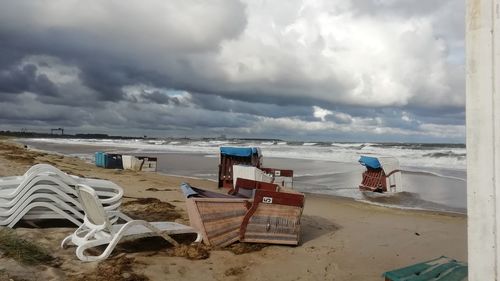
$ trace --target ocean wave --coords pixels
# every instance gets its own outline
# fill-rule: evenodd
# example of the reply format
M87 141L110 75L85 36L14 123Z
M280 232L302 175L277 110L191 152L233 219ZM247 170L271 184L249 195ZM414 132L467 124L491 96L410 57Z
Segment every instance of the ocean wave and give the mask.
M425 157L437 158L448 157L460 159L465 159L466 155L466 153L456 153L452 151L441 151L439 152L435 152L429 153L422 155Z
M329 161L357 164L360 155L379 155L392 156L398 159L402 167L443 168L466 170L466 155L465 144L415 144L393 143L361 143L303 142L294 141L278 142L279 146L269 142L250 140L193 140L187 139L177 140L173 139L167 140L145 140L141 139L127 140L65 139L32 139L36 142L116 147L130 149L138 153L146 152L151 153L197 153L214 156L218 155L220 146L260 146L265 157Z
M429 175L444 178L466 182L466 178L458 177L460 176L446 175L445 173L441 172L442 173L439 172L424 170L416 168L410 169L412 168L407 168L402 170L403 173L419 174L424 175ZM466 176L466 174L463 175Z
M362 198L354 199L357 201L380 206L400 209L415 210L426 210L447 212L463 214L466 213L466 209L462 208L456 208L433 202L424 200L416 193L408 192L386 193L381 194L377 193L369 192L362 192Z

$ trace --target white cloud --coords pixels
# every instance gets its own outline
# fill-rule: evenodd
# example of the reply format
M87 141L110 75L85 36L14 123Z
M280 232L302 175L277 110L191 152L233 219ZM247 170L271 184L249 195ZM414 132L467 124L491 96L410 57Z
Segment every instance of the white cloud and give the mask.
M319 119L324 122L326 116L334 114L333 113L333 112L322 108L318 106L313 106L313 115L314 117Z
M412 120L408 113L403 111L402 113L401 120L405 121L406 122L411 122Z
M270 1L265 2L247 1L248 25L241 37L237 40L223 42L221 51L216 62L232 83L246 84L251 83L282 88L283 95L292 96L300 96L306 92L309 97L329 102L365 106L404 106L410 103L437 106L450 104L450 97L454 106L464 105L463 90L454 91L452 83L456 83L452 73L461 67L448 62L448 43L441 38L434 25L435 21L432 14L427 14L398 18L375 14L371 15L361 15L354 13L349 1L328 1L293 1L284 8L289 15L285 15L277 8L283 3ZM286 87L287 82L295 87ZM429 104L430 97L434 101Z

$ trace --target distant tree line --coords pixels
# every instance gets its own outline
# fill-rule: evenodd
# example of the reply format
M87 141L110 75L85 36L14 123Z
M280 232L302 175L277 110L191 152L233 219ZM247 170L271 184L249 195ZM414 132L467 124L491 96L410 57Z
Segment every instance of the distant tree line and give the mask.
M57 134L45 133L24 131L12 131L6 130L8 131L0 131L0 136L6 136L24 138L69 138L92 139L135 139L138 137L122 136L116 136L105 134Z

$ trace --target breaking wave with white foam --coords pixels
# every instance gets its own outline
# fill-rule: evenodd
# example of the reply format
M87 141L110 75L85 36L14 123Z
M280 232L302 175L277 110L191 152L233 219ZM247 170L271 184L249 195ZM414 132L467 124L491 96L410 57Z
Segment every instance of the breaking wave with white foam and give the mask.
M211 155L217 155L220 146L256 146L260 147L265 157L270 157L300 159L343 162L348 163L355 163L361 155L377 155L394 156L399 160L402 167L432 168L462 170L466 170L466 150L464 144L434 144L412 143L347 143L325 142L299 142L240 140L193 140L189 139L173 140L151 140L137 139L121 140L99 139L34 139L32 141L54 143L120 147L130 149L139 152L162 153L199 153Z

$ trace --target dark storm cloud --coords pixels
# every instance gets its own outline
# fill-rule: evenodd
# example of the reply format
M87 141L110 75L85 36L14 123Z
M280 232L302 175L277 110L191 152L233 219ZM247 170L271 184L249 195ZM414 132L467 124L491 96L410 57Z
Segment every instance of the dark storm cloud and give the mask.
M144 83L173 88L184 88L192 83L183 80L194 75L190 61L191 54L200 54L216 50L222 40L237 36L245 25L244 5L236 1L208 1L205 8L195 1L179 1L170 7L176 14L153 14L153 16L161 15L167 23L160 28L154 25L157 20L145 18L130 7L126 9L119 5L114 13L109 14L109 18L102 18L103 26L96 26L90 21L93 15L84 15L93 11L84 7L82 14L72 8L67 15L59 14L55 16L64 17L75 17L75 21L82 20L81 26L50 23L59 20L41 18L36 9L45 9L40 4L22 0L15 4L4 0L0 14L0 38L8 45L4 48L17 49L21 54L19 58L34 54L43 54L58 57L78 67L81 71L80 77L84 84L97 92L99 100L110 101L117 101L123 98L122 86ZM101 8L111 8L114 4L104 1ZM169 6L158 1L151 1L158 6ZM152 65L159 59L164 61L158 66ZM135 5L143 5L138 1L133 1ZM209 24L201 24L204 20L209 20ZM195 85L191 88L198 89L203 87ZM190 4L201 7L189 8ZM182 15L183 9L190 14ZM150 26L153 30L142 29ZM58 3L63 6L72 4ZM130 16L125 20L124 15Z
M49 80L47 76L43 74L38 75L36 66L31 64L27 64L18 69L13 67L6 69L0 71L0 92L15 94L28 91L48 96L58 96L58 91L57 87Z
M155 91L150 93L146 92L142 92L140 95L144 100L151 103L162 104L170 104L172 105L179 106L183 105L183 103L180 98L179 98L175 96L172 97L167 94L157 91Z
M305 105L306 106L289 105L281 98L276 99L271 103L267 103L252 101L245 101L229 99L219 96L200 94L193 94L192 102L198 106L212 111L235 112L258 116L279 117L296 116L300 116L307 119L311 114L311 110L309 106Z
M129 128L136 130L181 131L224 133L241 135L257 133L287 135L297 133L326 138L344 130L351 136L380 127L384 130L392 129L394 139L426 129L421 124L460 126L464 123L463 46L463 5L455 9L456 1L319 1L314 4L295 0L287 3L219 0L207 1L90 1L84 4L68 1L43 2L20 0L16 1L0 1L0 107L3 124L32 123L49 126L53 124L103 130L107 128L121 132ZM16 112L29 111L25 117Z

